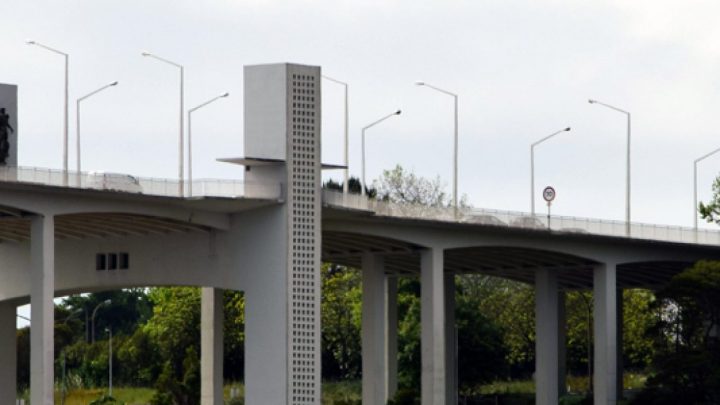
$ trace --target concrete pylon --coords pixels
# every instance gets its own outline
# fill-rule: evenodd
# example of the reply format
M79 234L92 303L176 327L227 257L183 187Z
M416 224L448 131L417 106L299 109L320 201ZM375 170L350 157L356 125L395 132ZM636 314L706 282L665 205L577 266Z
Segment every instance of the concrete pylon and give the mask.
M2 359L0 366L0 404L14 404L16 400L16 386L17 382L16 369L17 364L16 323L16 306L12 303L4 302L0 304L0 325L4 325L0 329L0 359Z
M223 342L224 336L223 330L224 324L223 289L209 288L201 288L201 405L223 405L223 362L224 346Z
M448 273L444 275L445 313L445 330L446 360L446 404L458 404L458 377L457 338L456 319L455 312L456 304L455 295L456 289L455 274Z
M557 275L555 271L548 269L538 269L535 274L536 326L536 366L535 370L536 388L536 405L556 405L559 400L559 321L559 300Z
M441 248L429 248L421 252L421 363L422 405L446 405L446 349L445 297L444 252Z
M54 216L35 216L31 222L31 325L30 344L31 348L30 377L30 384L31 400L34 405L54 405L54 300L54 261L55 257L54 240Z
M597 265L594 269L594 284L593 288L594 298L594 338L595 344L594 353L595 357L594 362L595 366L594 381L594 403L598 405L615 405L617 401L617 300L616 265L611 263Z

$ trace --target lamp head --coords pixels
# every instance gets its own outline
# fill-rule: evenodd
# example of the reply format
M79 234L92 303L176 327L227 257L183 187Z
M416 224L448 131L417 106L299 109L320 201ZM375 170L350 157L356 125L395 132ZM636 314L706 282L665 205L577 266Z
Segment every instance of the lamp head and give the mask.
M35 43L37 42L31 39L26 39L26 44L31 45L37 44Z
M151 56L152 54L150 52L146 51L142 51L141 54L143 56Z
M424 86L425 84L425 82L421 81L417 81L416 80L415 85L420 86Z
M402 110L399 109L393 114L397 115L401 115L402 111Z
M120 83L117 81L113 81L115 82L110 83L110 86L116 86Z
M230 94L231 93L227 92L223 94L219 97L225 98L229 96Z
M571 129L571 127L568 127L563 130L565 131L570 131Z
M104 301L103 304L108 305L112 304L111 303L111 299L108 299Z
M589 99L588 101L590 104L594 104L598 102L597 101L593 99Z

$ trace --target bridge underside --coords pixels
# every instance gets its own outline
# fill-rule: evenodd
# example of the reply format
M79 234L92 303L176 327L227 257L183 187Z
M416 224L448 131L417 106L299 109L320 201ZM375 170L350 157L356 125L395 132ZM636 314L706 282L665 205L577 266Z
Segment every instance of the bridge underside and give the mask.
M454 274L481 274L500 277L534 285L537 271L541 269L554 270L557 274L560 287L566 290L591 289L593 285L593 268L598 265L596 261L563 253L536 249L499 246L480 246L446 250L444 261L444 272ZM323 232L323 261L356 268L362 268L362 255L367 253L384 255L386 273L394 275L419 276L421 269L421 252L423 248L414 244L378 236L336 232ZM653 261L621 264L617 268L617 283L619 288L640 288L657 289L667 283L671 277L689 267L693 263L680 261Z

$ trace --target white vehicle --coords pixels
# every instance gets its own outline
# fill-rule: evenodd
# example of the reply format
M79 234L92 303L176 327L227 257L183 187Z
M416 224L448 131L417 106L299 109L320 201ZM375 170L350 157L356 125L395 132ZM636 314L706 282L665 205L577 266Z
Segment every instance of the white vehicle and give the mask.
M94 189L118 191L132 193L142 193L142 188L139 181L136 177L127 174L103 172L89 172L86 178L85 187Z

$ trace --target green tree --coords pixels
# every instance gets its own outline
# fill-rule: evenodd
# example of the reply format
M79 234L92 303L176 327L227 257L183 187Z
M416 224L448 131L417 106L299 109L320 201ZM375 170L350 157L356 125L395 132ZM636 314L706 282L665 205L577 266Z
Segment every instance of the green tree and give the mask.
M323 264L321 271L322 277L322 293L321 303L322 325L322 343L323 377L327 379L355 379L360 376L361 368L361 279L360 272L356 269L327 264Z

